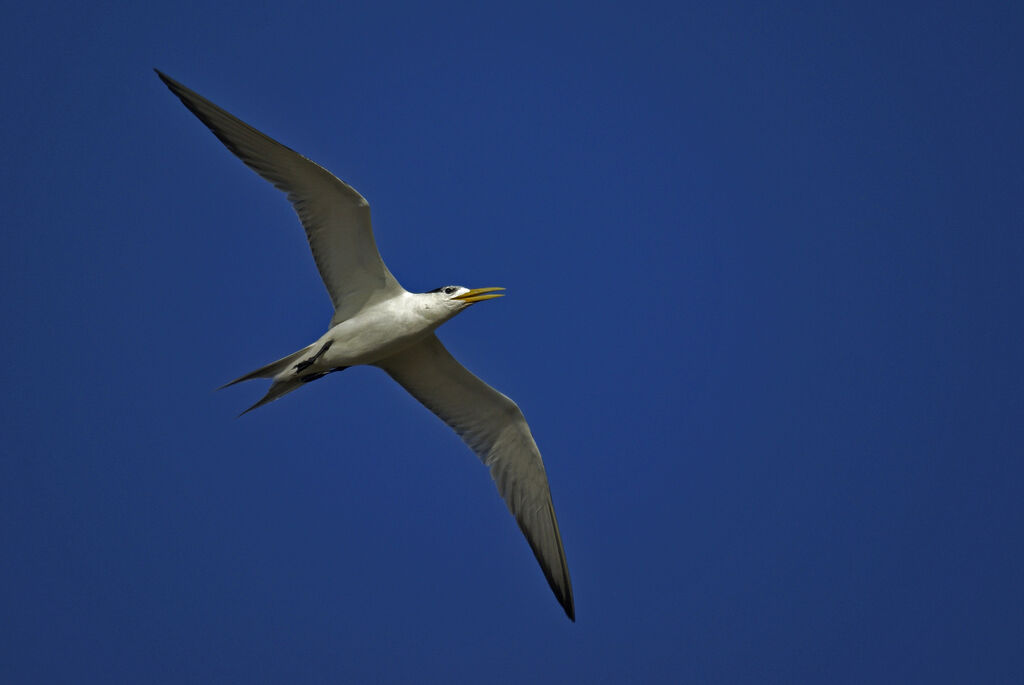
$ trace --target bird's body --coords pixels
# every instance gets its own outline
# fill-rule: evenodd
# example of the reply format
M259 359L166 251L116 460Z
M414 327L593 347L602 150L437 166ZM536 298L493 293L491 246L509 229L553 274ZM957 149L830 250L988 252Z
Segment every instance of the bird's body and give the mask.
M258 174L286 193L305 229L315 261L336 310L327 331L312 344L226 384L258 378L273 379L269 391L248 412L324 376L355 365L377 365L456 431L489 468L499 490L527 539L551 587L570 619L574 619L574 604L567 565L541 456L520 409L514 402L470 373L449 354L434 333L438 327L476 302L500 297L499 288L469 288L451 285L425 293L411 293L402 288L381 260L373 237L368 203L359 193L315 163L275 141L158 71L163 82L229 149Z
M401 351L431 333L457 312L441 307L430 294L416 294L406 292L370 306L352 317L333 326L311 346L314 350L327 349L307 371L323 371L339 367L372 364Z
M444 321L436 315L440 312L432 311L414 294L404 293L363 310L356 315L330 328L319 342L331 342L337 345L325 353L323 360L326 364L341 365L371 364L400 350L431 332Z
M244 413L270 402L305 384L333 372L357 365L377 365L427 337L439 326L462 310L467 297L476 301L500 296L483 294L500 288L468 289L458 286L448 286L453 292L412 293L403 291L366 307L351 317L331 326L317 341L293 354L233 381L229 385L259 377L272 378L273 382L266 395Z
M331 346L317 363L329 367L372 364L392 355L425 337L462 310L459 306L454 307L447 304L452 298L442 292L436 293L401 293L364 309L354 316L331 327L313 346L317 347L330 342ZM467 292L477 292L490 289L478 289L474 291L456 286L449 286L457 289L454 294L455 298L465 298Z

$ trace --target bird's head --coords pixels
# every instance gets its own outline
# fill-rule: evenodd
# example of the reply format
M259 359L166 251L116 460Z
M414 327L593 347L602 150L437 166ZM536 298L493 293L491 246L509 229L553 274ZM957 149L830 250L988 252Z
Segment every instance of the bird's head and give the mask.
M502 297L502 293L494 292L504 290L500 287L492 287L471 289L456 285L449 285L434 289L427 294L436 298L443 306L454 314L477 302Z

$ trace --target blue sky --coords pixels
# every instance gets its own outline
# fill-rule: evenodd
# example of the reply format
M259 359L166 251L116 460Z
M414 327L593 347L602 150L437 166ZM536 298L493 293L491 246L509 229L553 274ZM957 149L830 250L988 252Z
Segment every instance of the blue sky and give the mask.
M2 28L5 249L0 251L3 457L0 474L0 680L7 682L553 682L879 683L1008 682L1024 669L1022 538L1024 171L1021 9L1012 3L794 3L422 5L300 2L288 5L96 3L9 5ZM212 388L315 340L332 315L301 231L284 197L237 162L157 80L155 66L337 174L370 199L380 252L406 288L423 291L448 283L507 286L509 297L472 308L439 331L454 355L522 406L544 455L574 584L578 623L567 621L483 467L447 428L376 369L350 369L237 420L264 387Z

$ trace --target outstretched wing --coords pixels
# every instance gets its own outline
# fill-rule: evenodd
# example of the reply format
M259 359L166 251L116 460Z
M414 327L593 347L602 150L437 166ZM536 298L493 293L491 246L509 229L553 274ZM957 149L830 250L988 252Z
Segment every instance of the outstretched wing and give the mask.
M335 308L332 325L352 316L366 306L404 291L381 259L373 236L368 203L357 191L314 162L275 141L181 84L156 70L162 81L217 137L223 144L259 175L287 194L304 227L316 264Z
M553 591L570 619L575 620L573 598L569 573L541 455L521 411L513 401L478 378L453 358L434 334L423 341L377 364L412 395L456 431L488 467L500 493L528 541Z

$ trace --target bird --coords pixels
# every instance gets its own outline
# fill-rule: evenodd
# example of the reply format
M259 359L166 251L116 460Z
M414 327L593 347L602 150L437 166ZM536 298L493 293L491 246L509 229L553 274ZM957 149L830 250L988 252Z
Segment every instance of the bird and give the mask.
M568 618L575 623L575 606L568 567L542 457L523 414L515 402L477 377L453 357L434 333L439 326L476 303L502 297L502 287L469 288L450 284L424 293L409 292L401 286L382 260L373 235L369 203L359 192L316 163L271 138L155 68L160 80L229 150L258 175L286 194L304 229L315 262L335 310L327 331L314 343L225 384L222 388L253 379L272 379L266 394L242 414L263 406L315 380L356 365L377 366L454 430L488 468L499 492L531 548L550 587Z

